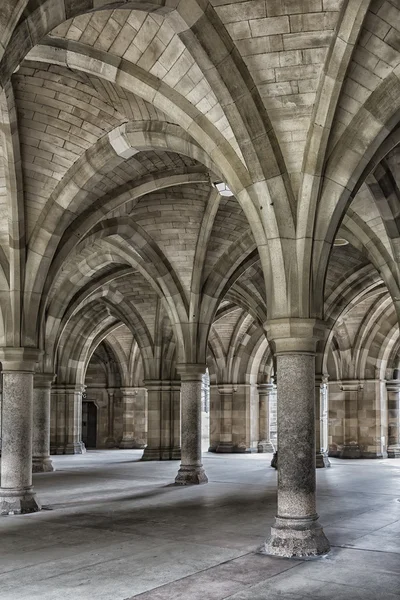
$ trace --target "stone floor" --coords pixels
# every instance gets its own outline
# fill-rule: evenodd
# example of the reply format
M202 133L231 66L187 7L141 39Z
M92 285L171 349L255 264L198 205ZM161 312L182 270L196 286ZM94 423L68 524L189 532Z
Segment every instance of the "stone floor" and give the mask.
M170 486L178 467L178 462L139 463L140 451L92 451L82 456L55 458L56 473L35 475L34 481L39 497L48 510L33 515L0 517L0 600L178 600L276 600L310 598L344 600L400 599L400 460L333 461L332 469L318 470L319 508L322 523L333 547L329 556L312 561L300 561L267 557L254 553L270 529L275 509L276 472L268 466L269 455L205 455L204 463L211 483L200 487L183 488Z

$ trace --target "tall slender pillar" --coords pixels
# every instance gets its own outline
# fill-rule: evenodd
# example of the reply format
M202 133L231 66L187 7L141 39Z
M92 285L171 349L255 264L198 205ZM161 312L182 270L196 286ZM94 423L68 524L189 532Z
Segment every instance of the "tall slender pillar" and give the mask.
M123 403L123 437L120 444L120 448L130 448L141 449L145 447L146 443L146 388L129 387L121 388Z
M51 385L54 379L54 374L38 373L34 375L33 406L33 428L32 451L32 469L33 473L55 471L50 457L50 407Z
M82 399L85 388L85 385L74 384L64 386L65 392L66 437L65 454L82 454L86 452L85 445L82 440Z
M265 384L258 384L257 388L259 399L259 441L257 447L258 453L269 453L274 452L274 448L270 438L270 396L274 390L274 383L267 383Z
M329 543L318 520L316 509L315 433L315 353L317 340L323 335L322 323L310 319L280 319L271 321L267 325L268 339L274 343L277 363L278 411L278 438L279 442L278 463L278 488L277 515L270 536L265 545L265 552L276 556L293 557L315 556L329 552Z
M33 381L35 366L40 354L38 350L30 348L1 348L0 353L0 358L2 365L2 380L3 386L2 409L2 443L1 466L0 511L3 515L36 512L41 508L32 486L32 436L33 414Z
M400 458L400 380L396 379L396 380L387 381L386 385L388 402L388 446L387 450L388 458Z
M218 385L213 382L210 386L210 438L208 452L216 452L218 446L220 442L220 438L221 408L221 398L220 394L218 390Z
M51 392L50 449L52 454L81 454L86 452L85 446L82 440L82 397L85 386L72 384L57 384L52 387Z
M344 444L340 454L340 458L362 458L362 453L359 445L358 426L358 395L360 388L360 382L356 380L347 380L341 382L341 389L345 392L344 403L344 410L345 414L344 419Z
M233 396L235 392L235 387L231 384L220 384L218 387L218 391L220 395L220 435L219 442L216 448L217 453L233 453Z
M202 439L201 414L201 394L202 376L205 371L205 366L197 364L177 365L177 370L181 377L181 441L182 445L181 452L181 464L174 483L181 485L198 484L208 483L208 479L205 473L202 463L201 443Z
M181 455L180 448L180 382L172 380L146 380L145 384L147 391L147 444L144 450L142 460L171 460L180 459Z
M326 468L331 466L329 461L328 454L324 441L325 436L323 434L325 411L326 378L320 374L315 375L315 433L316 447L316 468Z
M134 402L136 391L134 387L122 387L121 389L123 409L123 435L119 447L122 449L131 449L136 447L134 437Z
M114 432L114 410L115 388L107 388L108 401L107 406L107 437L105 441L105 446L108 448L115 448L117 445L115 441Z

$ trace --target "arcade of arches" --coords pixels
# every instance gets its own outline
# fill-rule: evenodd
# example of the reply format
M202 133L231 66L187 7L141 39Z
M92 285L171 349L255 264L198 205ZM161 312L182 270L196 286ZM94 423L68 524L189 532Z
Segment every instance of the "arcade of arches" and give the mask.
M88 448L143 449L142 461L176 461L176 484L208 483L200 449L225 453L278 453L277 515L264 551L275 556L311 556L328 553L329 543L316 514L316 467L329 467L329 459L400 458L400 126L400 0L1 0L0 15L0 355L2 366L2 441L0 507L2 515L40 511L40 497L32 486L32 472L52 472L52 455L81 454ZM202 412L209 420L209 431L202 430Z

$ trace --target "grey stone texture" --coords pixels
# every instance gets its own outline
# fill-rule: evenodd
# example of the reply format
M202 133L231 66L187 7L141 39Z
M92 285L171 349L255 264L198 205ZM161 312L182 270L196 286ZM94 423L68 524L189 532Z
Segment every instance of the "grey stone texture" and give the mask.
M52 472L54 469L50 455L50 407L51 385L54 378L53 374L36 373L34 377L33 402L33 422L32 445L32 469L33 473L42 472Z
M175 484L180 485L203 484L209 482L202 464L202 457L201 444L202 440L201 417L201 394L202 376L205 370L205 366L194 364L187 364L178 366L178 371L181 377L181 404L182 408L181 437L182 450L181 451L181 464L177 475L175 479Z
M147 2L52 0L2 0L0 14L0 346L3 350L2 450L5 482L14 473L17 496L30 487L27 471L50 468L49 450L56 455L83 453L82 402L91 409L91 445L98 448L143 448L142 461L183 460L177 481L188 484L207 480L201 464L201 395L198 374L207 367L210 375L210 450L217 453L262 454L279 446L279 507L289 515L278 514L274 551L302 555L322 552L325 541L314 515L315 467L328 466L328 458L397 458L400 444L398 377L400 361L400 287L398 214L400 77L399 6L395 0L175 0ZM32 387L32 374L55 373L48 410L49 387ZM290 354L298 379L282 367ZM40 348L27 372L20 366ZM329 375L328 389L317 379ZM289 511L294 496L298 514Z
M32 486L32 438L33 416L33 381L35 364L40 354L35 349L2 349L0 357L2 365L2 443L1 464L0 515L21 514L39 511L41 507Z
M275 343L277 360L278 416L278 437L279 441L278 462L278 496L277 517L263 551L271 555L287 557L302 557L323 555L329 551L330 545L318 520L316 509L316 470L315 431L315 352L316 342L320 336L320 326L317 322L295 319L289 322L282 320L268 323L268 331Z

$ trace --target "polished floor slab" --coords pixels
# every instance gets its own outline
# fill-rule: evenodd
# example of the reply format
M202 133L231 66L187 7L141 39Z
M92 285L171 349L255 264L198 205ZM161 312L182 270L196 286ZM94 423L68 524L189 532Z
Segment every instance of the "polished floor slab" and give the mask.
M84 455L53 457L57 472L33 476L36 490L46 510L33 515L0 517L0 600L179 600L283 600L307 598L345 600L400 599L400 460L333 460L331 469L318 470L319 511L322 523L333 547L329 556L312 561L289 560L262 556L256 552L267 534L275 513L276 472L269 467L270 455L205 455L204 463L209 479L209 485L185 488L172 485L179 462L139 462L141 451L91 451Z

